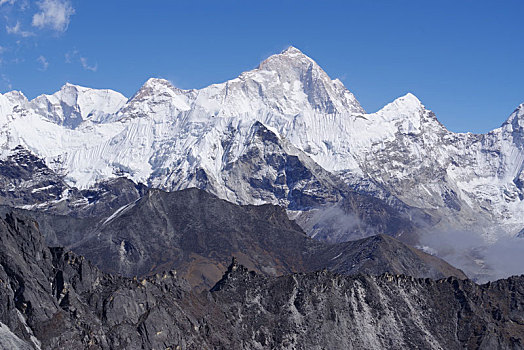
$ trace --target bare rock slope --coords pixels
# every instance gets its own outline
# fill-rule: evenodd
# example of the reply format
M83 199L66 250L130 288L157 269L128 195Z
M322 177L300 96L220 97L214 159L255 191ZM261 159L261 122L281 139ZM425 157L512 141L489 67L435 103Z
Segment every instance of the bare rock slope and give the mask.
M97 349L163 349L167 348L194 349L304 349L415 348L438 349L522 349L524 345L524 277L514 277L480 286L470 281L451 278L436 281L389 274L374 277L363 275L347 277L325 271L270 278L250 271L233 260L225 275L210 292L196 293L173 271L141 279L131 279L102 273L85 259L61 248L47 248L34 222L10 215L0 221L0 315L2 343L12 344L19 349L53 349L74 348Z

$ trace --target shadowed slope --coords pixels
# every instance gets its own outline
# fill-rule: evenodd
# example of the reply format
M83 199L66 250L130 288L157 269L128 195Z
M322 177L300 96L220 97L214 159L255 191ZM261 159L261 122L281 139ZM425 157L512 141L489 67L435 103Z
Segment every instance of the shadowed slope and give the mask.
M168 193L153 189L145 196L104 221L100 228L72 246L73 250L87 257L104 270L129 275L145 275L172 268L179 270L194 286L211 287L221 276L232 256L236 256L241 263L256 271L271 275L280 275L285 273L311 271L315 269L328 268L343 273L361 272L379 274L385 272L410 274L414 276L438 278L452 275L465 278L463 273L437 258L429 256L394 239L381 236L368 238L357 241L331 245L311 239L293 222L289 220L284 209L273 205L251 206L239 206L220 199L204 191L196 189ZM370 258L374 263L367 262Z

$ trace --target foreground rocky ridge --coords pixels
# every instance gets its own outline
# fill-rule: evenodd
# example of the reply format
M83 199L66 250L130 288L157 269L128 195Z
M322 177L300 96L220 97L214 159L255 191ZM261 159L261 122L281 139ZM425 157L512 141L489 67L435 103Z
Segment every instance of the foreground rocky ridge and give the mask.
M154 339L147 340L156 333L149 327L164 329L165 333L161 338L173 345L181 345L187 348L197 348L192 337L198 339L198 332L194 336L196 321L193 315L198 315L198 303L181 308L183 296L191 291L187 282L178 279L173 273L140 281L104 274L83 258L60 248L47 248L33 223L8 215L5 221L0 221L1 246L0 257L2 286L0 290L1 308L1 322L9 327L16 336L26 342L28 348L60 349L83 348L88 349L109 348L159 348Z
M520 349L524 347L524 276L514 277L480 286L469 281L450 278L444 280L418 279L402 275L385 274L377 277L362 275L351 277L345 277L325 271L272 278L266 278L247 271L244 267L233 264L224 277L212 290L214 300L229 306L228 313L238 341L249 339L267 348L348 349L405 349L412 348L435 349ZM256 348L250 344L246 348Z
M85 259L60 248L47 248L34 222L9 215L0 222L0 312L1 332L10 336L4 339L20 349L57 349L66 348L107 349L163 349L167 348L194 349L326 349L391 348L461 349L465 347L473 349L523 349L524 342L524 275L479 286L470 281L451 278L437 281L389 274L373 277L363 275L346 277L325 271L268 278L250 271L233 260L224 276L211 291L197 294L173 271L141 279L130 279L102 273Z

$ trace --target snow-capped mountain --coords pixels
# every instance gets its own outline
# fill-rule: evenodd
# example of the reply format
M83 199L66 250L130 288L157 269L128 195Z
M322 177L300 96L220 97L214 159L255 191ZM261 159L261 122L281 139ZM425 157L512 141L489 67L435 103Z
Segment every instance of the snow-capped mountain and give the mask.
M57 92L51 95L41 95L29 102L20 92L12 92L4 95L11 104L18 106L20 113L24 110L29 110L57 124L73 129L83 122L89 120L96 123L105 121L105 119L120 110L128 100L120 93L110 90L98 90L77 86L67 83Z
M238 78L198 90L182 90L163 79L150 79L129 101L114 91L89 89L68 84L51 96L43 95L29 102L19 91L0 95L0 144L5 153L20 145L42 158L50 168L63 175L71 187L88 188L98 181L120 176L168 190L199 186L233 202L257 204L269 202L292 206L291 191L297 186L288 184L283 168L267 165L274 160L263 156L255 163L238 167L242 161L267 148L257 136L261 125L275 137L288 155L299 157L303 164L315 164L345 180L346 186L377 197L392 205L420 208L433 217L433 224L439 227L479 228L490 237L515 234L523 229L524 197L524 106L520 106L501 127L485 135L449 132L412 93L401 97L374 114L366 114L354 96L337 79L333 80L311 59L295 48L291 47L281 53L270 57L253 70L241 74ZM300 185L302 190L319 191L306 181ZM243 176L245 169L250 170L250 176Z

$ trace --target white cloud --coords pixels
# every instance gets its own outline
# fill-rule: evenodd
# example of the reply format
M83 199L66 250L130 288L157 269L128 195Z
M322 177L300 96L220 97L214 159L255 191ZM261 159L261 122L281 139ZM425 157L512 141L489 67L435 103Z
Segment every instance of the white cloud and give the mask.
M98 66L96 63L94 66L90 66L88 63L87 58L84 57L80 57L80 61L82 66L85 70L89 70L93 72L96 72L98 68Z
M50 28L58 32L64 32L67 28L69 24L71 15L75 12L69 0L43 0L37 4L41 11L33 15L32 24L33 26L41 29L44 28Z
M4 5L5 4L13 5L15 1L16 0L0 0L0 6Z
M45 71L46 71L49 65L49 63L45 57L41 55L41 56L38 57L37 60L41 65L41 68L38 70Z
M27 31L22 30L20 21L17 21L15 25L10 27L11 26L6 25L6 30L8 34L21 35L19 36L26 37L33 36L34 34L33 32Z

